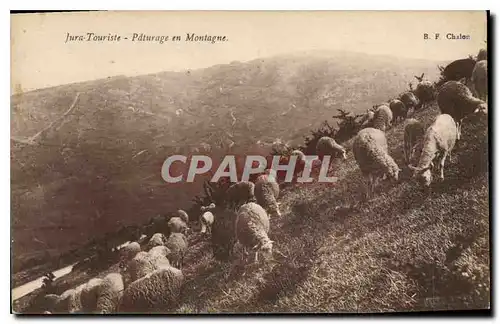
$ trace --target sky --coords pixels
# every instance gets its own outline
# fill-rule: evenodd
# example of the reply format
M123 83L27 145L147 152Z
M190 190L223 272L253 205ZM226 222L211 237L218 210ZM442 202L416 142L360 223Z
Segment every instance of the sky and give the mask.
M11 15L11 91L26 91L69 83L98 79L116 75L134 75L199 68L236 61L246 61L258 58L306 50L341 50L435 60L452 60L472 54L476 55L486 39L486 11L332 11L216 12L164 12L158 11L126 12L117 12L52 13ZM100 35L119 34L123 39L119 42L65 42L68 33L72 35L84 35L89 32ZM180 35L182 42L131 42L132 33L163 36ZM187 33L227 36L227 41L213 44L205 42L184 42ZM471 35L469 40L449 40L444 36L448 33ZM436 32L442 36L439 40L424 40L424 32L432 37Z

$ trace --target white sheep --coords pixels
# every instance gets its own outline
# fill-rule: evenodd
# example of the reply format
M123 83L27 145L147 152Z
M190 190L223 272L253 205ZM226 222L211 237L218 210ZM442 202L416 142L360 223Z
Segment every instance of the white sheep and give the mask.
M345 148L339 144L332 138L327 136L322 136L318 141L316 145L316 154L319 158L321 160L326 156L338 155L342 156L343 159L347 159L346 152Z
M384 132L389 128L391 127L393 118L393 114L390 108L386 104L382 104L377 107L374 114L372 127L376 129L378 129Z
M477 62L472 73L472 77L471 79L474 90L477 97L483 101L487 102L488 92L488 80L487 61L483 60Z
M209 234L211 233L211 229L215 219L214 214L210 211L205 211L200 217L201 228L200 233L205 233Z
M420 156L422 145L422 141L425 133L425 129L422 123L416 119L412 118L407 121L405 126L404 133L404 155L406 164L411 164L414 160L416 156Z
M149 250L156 246L161 246L165 244L166 240L166 238L164 234L162 233L155 233L150 239L147 245L147 250Z
M182 285L184 281L184 277L181 270L171 267L167 267L155 271L133 282L124 290L118 311L120 313L140 313L165 312L167 309L175 307L179 299Z
M172 233L169 237L165 245L170 251L168 258L171 262L174 267L181 269L183 264L184 259L184 255L186 252L188 245L187 239L184 234L180 233Z
M259 252L262 252L266 258L272 256L272 248L273 242L269 239L268 235L270 228L269 218L267 213L263 207L258 204L252 202L243 205L238 209L235 228L235 236L237 241L243 246L245 254L246 256L248 247L255 252L255 262L257 262Z
M170 250L165 246L164 245L160 246L156 246L149 250L148 253L150 255L153 257L166 257L170 254ZM166 239L165 242L166 244Z
M136 257L129 262L124 272L126 284L134 281L154 271L166 266L169 266L170 264L169 260L161 253L157 253L141 252L136 255Z
M178 217L172 217L168 222L168 226L170 233L188 233L186 232L190 229L189 228L187 224L182 218Z
M103 280L100 278L91 278L83 288L80 294L81 303L82 307L82 311L86 313L90 313L94 311L97 304L97 296L95 292L98 286L102 284Z
M139 243L137 242L132 242L128 244L120 249L120 255L122 259L128 260L132 259L137 253L141 251L141 247Z
M189 223L189 217L187 213L183 210L179 209L178 211L177 209L177 217L180 217L186 224Z
M373 119L375 115L375 111L372 109L368 109L366 113L362 116L359 123L363 128L372 126Z
M107 314L111 313L116 312L124 289L124 284L123 279L121 274L117 273L110 273L104 277L100 285L98 285L94 291L97 296L97 301L95 309L95 312L99 314Z
M388 146L386 137L384 132L378 129L372 128L365 128L358 132L353 142L353 151L355 159L363 175L368 181L367 185L366 198L372 197L375 185L379 177L386 177L387 174L393 179L397 181L400 169L388 152Z
M417 166L409 165L409 168L413 170L413 176L418 179L421 183L427 187L432 183L432 174L431 170L433 166L433 159L439 158L440 180L444 180L444 165L446 157L450 156L450 154L457 140L458 130L454 120L449 114L442 114L437 116L434 122L426 131L423 143L422 152Z
M263 174L258 176L255 182L255 195L257 203L263 207L270 215L275 216L281 216L281 214L277 200L278 199L280 190L279 185L274 178L268 174Z
M455 120L457 128L457 140L460 140L461 136L461 127L463 119L472 114L480 112L487 112L488 106L484 101L474 97L467 86L457 81L449 81L440 87L437 97L438 106L442 114L448 114Z

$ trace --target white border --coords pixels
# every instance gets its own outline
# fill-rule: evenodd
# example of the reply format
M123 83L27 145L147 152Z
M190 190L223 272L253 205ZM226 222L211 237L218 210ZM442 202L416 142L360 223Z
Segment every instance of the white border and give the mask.
M8 161L6 151L10 151L10 108L10 73L5 72L10 70L10 42L10 19L7 9L26 10L32 9L45 10L136 10L481 10L490 9L493 14L498 13L497 9L499 1L489 0L462 1L457 0L448 2L432 0L414 0L410 2L392 1L355 0L343 1L320 1L314 0L273 2L269 0L233 1L211 0L210 2L201 0L197 1L190 0L176 1L149 1L145 0L135 1L118 1L88 0L79 2L75 1L46 0L42 1L8 1L2 2L2 17L1 24L2 38L5 43L2 57L4 66L1 91L5 103L0 120L2 133L1 140L1 150L5 152L4 157L1 161L2 180L1 185L1 205L4 209L1 227L4 233L4 243L1 247L6 265L1 267L4 279L1 287L2 323L10 323L17 319L9 314L10 304L10 268L6 266L7 262L10 258L10 245L7 245L7 237L10 237L10 207L10 178L10 158ZM184 318L180 319L170 318L157 318L156 320L173 322L188 321L199 322L202 318ZM79 322L90 323L95 322L95 318L79 319ZM356 317L347 320L368 321L368 317ZM135 323L146 323L146 319L131 319ZM494 141L496 150L500 142L499 138L495 135ZM497 126L500 113L496 112L494 123ZM498 298L494 298L495 305L491 305L498 311ZM406 321L419 320L418 316L404 319ZM498 232L498 220L494 222L496 235ZM55 319L47 319L45 323L56 323ZM430 323L438 319L422 318ZM376 320L386 321L391 317L383 317ZM494 33L495 43L498 43L498 34ZM495 94L498 94L498 86L495 81ZM299 320L287 318L288 322L296 322ZM239 321L243 319L239 319L223 318L232 321ZM476 322L470 318L463 318L468 322ZM63 321L75 321L65 317ZM265 320L250 317L249 320ZM110 321L115 321L119 318L112 317ZM498 177L495 177L495 188L497 184ZM454 321L459 320L454 318L447 321ZM491 72L496 76L497 70ZM335 316L334 321L341 318Z

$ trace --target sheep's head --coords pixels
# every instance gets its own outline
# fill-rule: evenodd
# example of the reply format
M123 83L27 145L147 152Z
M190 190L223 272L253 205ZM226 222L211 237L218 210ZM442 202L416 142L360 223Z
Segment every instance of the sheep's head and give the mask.
M413 171L413 178L417 179L417 180L422 186L429 187L432 181L432 174L431 170L433 166L432 162L429 166L421 168L411 165L407 166Z
M477 113L482 114L487 114L488 112L488 103L484 102L483 102L478 105L479 106L475 109L474 113L477 114Z
M268 242L262 244L262 243L257 244L253 249L255 250L259 250L259 251L264 257L264 258L268 259L272 258L272 250L274 241L270 240L266 241Z

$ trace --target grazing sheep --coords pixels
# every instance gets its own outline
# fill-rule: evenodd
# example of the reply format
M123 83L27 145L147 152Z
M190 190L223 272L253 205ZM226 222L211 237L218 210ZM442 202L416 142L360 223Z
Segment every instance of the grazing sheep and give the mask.
M169 266L170 264L169 260L164 256L158 253L139 252L136 257L129 262L125 271L126 283L134 281L154 271L166 266Z
M380 176L384 177L388 174L393 179L397 181L400 169L388 152L387 140L384 132L378 129L372 128L366 128L358 132L353 142L353 151L355 159L363 175L368 181L366 193L366 199L372 196L374 191L375 183Z
M214 222L214 216L212 212L208 211L205 211L200 217L201 228L200 233L205 233L209 234L211 233L211 229Z
M262 174L256 179L255 186L255 194L257 202L260 205L272 216L281 216L281 214L277 200L280 191L278 183L271 176L266 174Z
M255 201L255 183L248 181L241 181L236 183L235 183L228 188L226 192L226 199L229 208L236 210L240 206L245 203L251 201Z
M458 81L464 78L468 81L471 77L476 61L470 58L465 58L467 59L462 59L456 60L447 65L441 72L441 74L445 82L450 81Z
M170 231L170 233L181 233L186 234L189 229L187 224L184 220L179 217L172 217L168 222L168 227Z
M174 267L181 269L183 264L185 252L186 252L188 245L187 239L184 234L180 233L172 233L169 237L166 243L166 247L171 251L168 257Z
M99 278L94 278L89 280L82 290L80 294L81 303L82 307L82 311L85 313L90 313L94 311L97 304L97 294L95 293L98 286L102 284L103 280Z
M416 157L420 156L420 152L422 148L422 141L425 133L425 129L422 123L416 119L412 118L408 120L404 130L404 148L405 164L412 164L415 158Z
M384 132L389 128L391 127L391 123L393 119L393 115L391 110L387 105L383 104L384 105L379 105L376 109L373 121L373 128L379 129L380 130Z
M165 244L166 238L164 234L162 233L155 233L151 238L148 243L147 246L147 250L149 250L156 246L161 246Z
M366 113L364 114L360 120L359 124L364 128L368 127L372 127L373 120L375 113L372 109L368 109Z
M402 101L397 99L393 99L389 101L389 105L390 109L392 112L393 116L393 120L392 120L394 123L398 121L399 117L403 120L407 118L408 110Z
M178 211L177 209L177 217L180 217L186 224L189 223L189 217L187 213L183 210L179 209Z
M342 156L343 159L347 159L346 151L344 147L340 145L332 138L327 136L322 136L318 141L316 145L316 155L320 158L318 159L323 160L324 156L328 155L329 156L333 155L336 156Z
M487 103L477 98L473 97L471 92L467 86L457 81L448 81L439 89L437 101L439 108L442 114L448 114L454 119L457 124L457 128L458 132L457 136L457 140L460 140L461 134L461 125L464 118L471 114L479 112L486 112L488 107Z
M273 242L269 239L268 235L270 228L269 217L265 210L259 204L253 203L247 203L238 209L236 223L236 239L243 247L246 253L247 247L256 252L255 253L255 262L257 262L259 252L262 252L267 257L272 256L272 246Z
M119 264L120 268L123 268L128 261L134 258L137 253L141 252L141 247L139 243L137 242L132 242L121 248L119 252L120 254L120 259Z
M483 48L479 50L476 60L477 61L487 60L487 50Z
M169 309L173 309L176 306L180 296L180 292L184 281L184 277L181 270L171 267L167 267L155 271L133 282L124 290L118 311L120 313L143 313L164 312Z
M306 155L300 150L293 150L290 155L291 156L297 156L297 158L294 171L294 181L303 174L305 168L311 169L315 166L315 162L319 162L319 157L318 159L313 161L309 160L306 160Z
M116 312L124 289L124 284L123 279L121 274L117 273L110 273L104 277L101 284L95 287L94 292L97 297L96 299L97 301L95 309L95 313L102 314L107 314L111 313Z
M475 93L477 97L482 100L487 102L488 90L488 80L487 61L483 60L477 62L472 73L472 82Z
M156 246L154 247L150 250L148 252L149 255L156 258L157 257L166 257L170 254L170 250L165 246L164 245L160 246ZM165 242L166 244L166 239Z
M432 175L431 170L433 166L433 161L435 158L439 158L440 180L444 180L444 163L447 156L449 156L456 142L458 131L455 121L449 114L442 114L437 116L434 122L426 131L423 143L422 152L417 166L409 165L409 168L413 170L413 176L419 180L419 182L427 187L432 183Z
M411 109L415 110L419 105L419 101L418 99L413 92L409 91L402 94L399 99L404 104L408 111Z
M415 77L419 82L415 91L415 94L419 101L419 105L415 108L419 109L421 108L426 109L430 103L434 100L435 96L435 93L434 86L430 81L426 80L424 80L424 72L420 77L416 76Z

